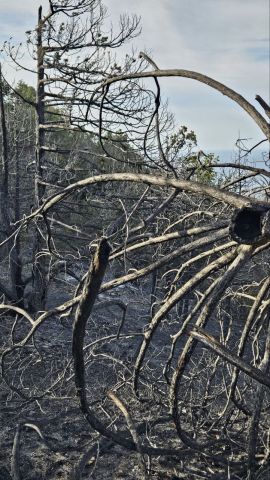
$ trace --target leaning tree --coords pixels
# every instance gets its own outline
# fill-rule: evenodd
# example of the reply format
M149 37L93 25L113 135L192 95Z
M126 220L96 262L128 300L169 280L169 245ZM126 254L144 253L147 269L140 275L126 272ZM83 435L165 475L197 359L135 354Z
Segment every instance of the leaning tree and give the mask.
M143 94L141 89L131 82L122 90L115 91L113 95L104 102L102 93L96 95L94 90L102 81L118 72L135 72L143 70L145 61L136 61L133 55L128 54L118 62L114 52L126 42L139 34L139 20L136 16L130 17L122 16L116 34L106 19L106 10L99 0L85 0L78 2L69 0L62 2L49 2L49 13L44 15L41 6L38 11L38 22L36 28L26 32L28 57L22 45L16 47L8 41L4 43L3 51L18 69L30 71L36 84L36 99L10 84L9 91L13 90L13 98L16 97L32 110L36 122L28 125L36 146L31 150L32 161L28 160L27 172L31 178L27 180L27 188L33 185L33 195L29 202L33 209L37 208L56 185L67 185L89 174L115 169L115 163L122 165L127 163L136 171L144 163L137 153L136 140L149 116L151 93L145 90ZM28 268L30 251L23 251L18 261L23 263L20 268L27 273L27 283L17 275L17 283L12 290L17 290L13 300L23 304L25 297L29 308L33 311L41 310L45 306L50 282L54 270L59 271L60 262L54 262L53 269L50 263L50 254L44 241L46 234L43 221L36 220L31 231L32 245L32 271ZM3 165L7 166L13 157L12 147L8 152L8 143L13 144L5 125L5 116L4 105L2 101L2 111ZM63 223L72 216L78 216L78 206L69 204L63 205L54 220ZM3 194L3 217L10 216L14 224L14 215L8 211L8 191L7 172L2 176ZM107 150L107 155L100 147L98 138L99 126L99 108L101 101L107 113L103 123L103 143ZM125 129L137 132L133 139L133 146L128 143L121 133L124 124ZM89 215L91 207L83 205ZM87 192L81 195L80 200L85 200ZM114 152L114 161L111 160L110 152ZM65 267L70 269L70 262L66 262ZM1 76L3 85L8 82ZM76 220L78 229L81 223ZM16 228L12 228L14 237ZM95 101L91 98L95 94Z

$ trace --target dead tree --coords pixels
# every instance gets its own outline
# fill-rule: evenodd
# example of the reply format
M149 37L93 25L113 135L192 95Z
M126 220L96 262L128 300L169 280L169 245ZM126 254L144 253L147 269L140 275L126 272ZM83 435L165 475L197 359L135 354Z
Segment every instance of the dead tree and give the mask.
M1 311L15 314L17 319L2 353L2 374L5 384L22 405L36 404L48 408L47 399L61 399L61 405L80 406L84 421L82 429L92 428L88 447L72 471L81 474L89 458L94 455L94 469L98 463L100 450L107 453L115 444L130 455L129 469L136 471L138 460L145 479L157 474L177 474L192 478L204 471L207 478L264 478L269 464L269 288L269 255L270 235L268 198L249 181L254 176L262 183L269 177L268 169L245 165L244 174L222 185L193 180L194 168L190 171L175 167L163 144L159 78L169 76L190 78L214 88L234 101L250 115L266 138L270 138L267 120L240 95L224 85L200 73L183 70L159 70L146 55L146 61L155 67L152 71L110 74L96 80L89 80L90 100L83 96L72 76L73 70L79 86L85 81L86 72L82 64L66 66L64 42L61 48L50 42L54 31L53 19L59 6L51 2L51 12L42 21L50 33L43 47L44 62L53 69L57 62L67 86L61 94L42 90L40 94L66 103L70 108L69 127L83 128L84 121L97 127L100 152L120 165L119 149L109 145L106 138L110 115L116 120L124 115L126 131L116 138L126 148L128 136L135 136L140 114L137 102L124 103L134 92L137 99L147 91L140 83L142 79L154 79L153 107L150 115L143 117L140 126L141 151L147 159L138 170L103 171L52 184L38 171L38 198L32 210L16 224L21 232L34 225L46 234L46 252L50 260L59 254L58 262L63 262L53 223L56 217L57 227L72 232L74 244L77 233L82 241L91 245L84 255L90 257L90 265L81 269L77 284L66 301L59 301L55 294L51 307L34 315L8 301L0 305ZM62 214L91 191L92 215L98 215L100 202L109 191L106 206L111 213L115 195L120 193L121 215L103 223L109 239L100 231L96 235L72 222L56 216L63 206ZM73 329L68 338L72 345L72 356L65 343L58 345L62 355L60 372L43 352L46 328L53 322L60 338L64 330L64 318L70 326L73 318ZM38 123L40 132L63 129L66 121L60 114L59 122ZM75 51L80 44L80 36L73 22L69 35L73 35ZM68 16L75 5L67 0L61 12ZM39 362L43 369L43 375L28 375ZM106 46L107 40L101 40L98 31L91 30L96 42ZM217 168L201 162L202 153L198 153L198 168ZM38 149L42 152L52 150L39 138ZM236 193L234 189L236 181L242 181L242 194ZM58 78L41 76L46 86ZM81 101L84 115L76 115ZM160 167L162 162L167 167L161 176ZM30 361L25 362L25 353L29 354ZM79 2L85 6L94 2ZM124 314L119 317L119 305ZM17 369L11 369L16 360ZM54 153L60 153L56 145Z

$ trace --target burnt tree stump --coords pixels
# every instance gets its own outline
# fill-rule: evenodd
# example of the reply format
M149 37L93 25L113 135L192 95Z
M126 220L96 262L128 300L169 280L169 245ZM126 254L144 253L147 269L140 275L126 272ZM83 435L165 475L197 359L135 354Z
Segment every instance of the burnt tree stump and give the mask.
M236 210L233 215L230 227L230 234L233 240L234 240L241 244L253 244L260 243L265 241L270 240L270 209L265 206L248 206Z

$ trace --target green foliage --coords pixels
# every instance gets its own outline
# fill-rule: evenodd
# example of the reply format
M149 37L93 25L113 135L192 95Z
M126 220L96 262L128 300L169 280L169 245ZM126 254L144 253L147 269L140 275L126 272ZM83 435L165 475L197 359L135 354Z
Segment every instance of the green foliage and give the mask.
M166 153L169 154L173 155L177 155L182 149L187 148L191 149L197 145L197 139L196 135L192 129L190 132L186 126L181 126L178 131L173 134L166 139Z
M31 86L24 82L25 81L20 80L16 86L15 91L22 97L27 101L34 102L35 102L36 98L36 93L35 88Z
M193 150L197 145L197 139L195 134L193 130L189 131L186 126L181 126L178 130L166 138L165 143L165 147L164 151L167 158L169 162L173 165L176 170L182 171L183 161Z
M165 151L168 159L180 173L180 175L190 178L202 183L210 184L215 182L216 176L214 169L210 166L214 164L219 160L212 154L208 154L206 155L201 151L195 153L194 150L197 146L197 137L193 130L189 131L186 126L181 126L178 130L166 139L166 147Z
M193 172L192 178L201 183L207 184L211 184L215 183L216 179L216 173L211 165L218 163L218 157L211 153L206 155L199 151L198 154L189 156L186 160L186 167L188 171Z

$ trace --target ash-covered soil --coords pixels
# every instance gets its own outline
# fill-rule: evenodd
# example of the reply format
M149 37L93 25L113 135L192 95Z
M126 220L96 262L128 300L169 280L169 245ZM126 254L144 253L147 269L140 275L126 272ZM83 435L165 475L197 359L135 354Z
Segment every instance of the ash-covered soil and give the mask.
M234 456L237 474L223 462L214 465L200 452L195 452L183 445L176 433L169 411L168 387L164 378L163 370L170 353L172 335L178 331L180 323L179 311L175 308L158 328L152 340L140 378L140 400L135 396L132 387L133 369L142 337L150 318L150 292L142 288L125 286L100 295L88 322L84 345L87 393L88 403L95 416L114 433L125 435L126 439L133 440L125 416L108 397L107 392L112 389L125 404L139 435L142 444L182 451L181 455L142 455L117 445L91 428L81 411L75 388L72 355L72 312L61 318L52 316L41 325L28 343L10 351L4 358L0 394L0 480L86 480L138 480L146 478L155 480L200 479L244 479L244 464L246 453L241 446L245 444L245 421L239 417L233 441L239 444L234 452L220 448L220 456L226 459ZM187 431L207 425L206 411L210 409L210 416L216 414L217 405L200 407L200 396L211 376L210 366L215 356L208 355L205 349L200 349L191 362L195 369L188 372L189 378L185 380L180 395L191 407L182 409L183 420L182 425ZM18 346L29 330L29 326L24 319L2 314L1 321L2 336L1 343L1 354L15 342ZM66 299L51 292L50 308ZM219 381L213 384L213 392L222 404ZM213 434L213 444L223 436L222 429L216 428ZM269 480L269 474L265 469L257 480ZM219 379L224 375L225 369L221 361ZM197 425L191 425L189 418L197 421ZM213 326L212 334L217 332L217 327ZM232 344L236 341L232 333ZM146 469L151 472L147 478ZM177 358L173 357L172 367Z
M39 480L90 478L97 479L138 479L143 477L138 454L114 445L91 428L81 413L74 385L73 368L71 351L72 345L72 315L61 318L52 317L44 322L38 329L33 338L27 345L15 349L5 356L3 374L1 378L0 403L0 418L1 422L0 441L0 480L10 479ZM148 315L148 301L143 298L139 289L133 288L120 288L107 295L101 295L89 320L85 340L85 354L88 400L95 410L97 415L107 418L107 424L117 431L125 425L118 413L111 415L110 411L112 407L106 397L106 390L128 382L131 376L131 366L137 351ZM2 316L2 331L1 354L12 344L20 342L29 330L29 326L24 319L11 316ZM122 302L127 308L125 319L121 308L114 301ZM132 398L125 398L125 402L133 413ZM152 478L162 478L159 473L153 471ZM51 298L51 308L56 298ZM125 429L126 436L130 437L129 431Z

